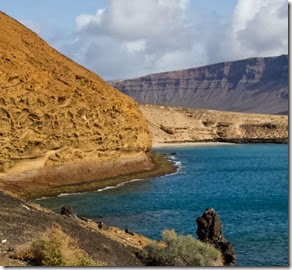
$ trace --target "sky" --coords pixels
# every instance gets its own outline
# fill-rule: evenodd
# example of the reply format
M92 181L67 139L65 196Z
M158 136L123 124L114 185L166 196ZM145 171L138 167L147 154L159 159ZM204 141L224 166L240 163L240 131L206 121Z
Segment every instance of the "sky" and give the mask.
M237 60L252 57L274 56L288 53L288 0L24 0L0 0L0 10L8 14L36 32L52 46L67 56L98 74L107 80L133 78L153 73L190 68L226 61Z

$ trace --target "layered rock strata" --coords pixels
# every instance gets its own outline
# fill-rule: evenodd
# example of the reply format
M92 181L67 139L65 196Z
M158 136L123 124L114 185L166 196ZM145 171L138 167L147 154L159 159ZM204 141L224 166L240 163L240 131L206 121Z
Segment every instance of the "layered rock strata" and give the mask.
M109 85L98 76L67 58L48 45L33 32L3 13L0 13L0 163L0 188L17 189L33 189L38 186L51 186L71 184L145 169L152 167L145 154L151 147L151 137L148 129L148 125L135 102Z
M148 75L143 77L125 80L109 81L112 85L126 94L132 97L137 101L143 103L166 105L181 106L219 110L232 111L276 114L288 114L288 55L282 55L277 57L253 58L242 60L222 63L196 68Z

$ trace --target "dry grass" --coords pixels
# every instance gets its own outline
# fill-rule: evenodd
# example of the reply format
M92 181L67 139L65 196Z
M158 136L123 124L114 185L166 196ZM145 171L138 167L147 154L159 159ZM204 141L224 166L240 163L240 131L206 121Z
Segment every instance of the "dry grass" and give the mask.
M46 231L38 238L31 243L19 246L15 251L13 257L23 261L27 261L30 265L37 266L106 266L106 263L94 261L87 253L80 249L76 240L71 238L70 236L64 233L59 225L55 225Z
M141 254L141 257L144 263L149 266L216 266L222 266L222 255L220 251L210 244L202 242L193 238L192 236L188 235L189 236L178 235L172 230L163 230L163 239L164 245L154 244L147 245L144 250Z

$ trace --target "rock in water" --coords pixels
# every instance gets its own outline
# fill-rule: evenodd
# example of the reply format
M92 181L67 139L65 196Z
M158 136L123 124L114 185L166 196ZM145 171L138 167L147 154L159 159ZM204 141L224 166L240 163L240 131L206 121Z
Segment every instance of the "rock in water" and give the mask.
M75 217L73 218L77 217L75 213L76 212L74 212L72 207L68 205L66 205L62 207L60 213L62 215L64 215L70 217Z
M125 233L132 235L134 235L134 232L130 231L132 230L126 229L125 228Z
M202 216L197 218L198 227L197 232L197 233L199 240L206 242L216 242L221 241L224 237L222 231L222 224L220 220L219 216L213 208L209 208L204 212Z
M212 244L218 249L222 252L224 260L224 265L229 266L234 266L236 261L236 255L234 250L232 246L224 237L222 230L222 224L219 216L213 208L209 208L205 210L202 216L196 219L198 227L197 230L198 239L204 242L207 242Z

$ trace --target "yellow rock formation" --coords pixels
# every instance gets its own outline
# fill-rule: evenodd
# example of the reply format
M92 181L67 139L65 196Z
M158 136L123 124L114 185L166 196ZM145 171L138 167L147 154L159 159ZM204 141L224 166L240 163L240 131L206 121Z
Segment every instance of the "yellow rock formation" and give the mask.
M54 185L67 184L72 174L78 175L73 182L84 181L95 179L95 167L106 167L110 176L112 169L124 164L136 164L127 171L133 171L150 166L145 154L151 147L151 138L146 121L133 100L112 87L94 73L77 64L55 50L33 32L5 14L0 12L0 159L0 181L4 186L13 185L19 185L17 180L26 179L25 189L34 184L28 181L33 174L37 182L38 169L58 166L58 170L63 172L59 179L53 179ZM43 185L52 181L51 177L47 178ZM90 165L87 172L86 164ZM73 164L78 164L78 170Z

